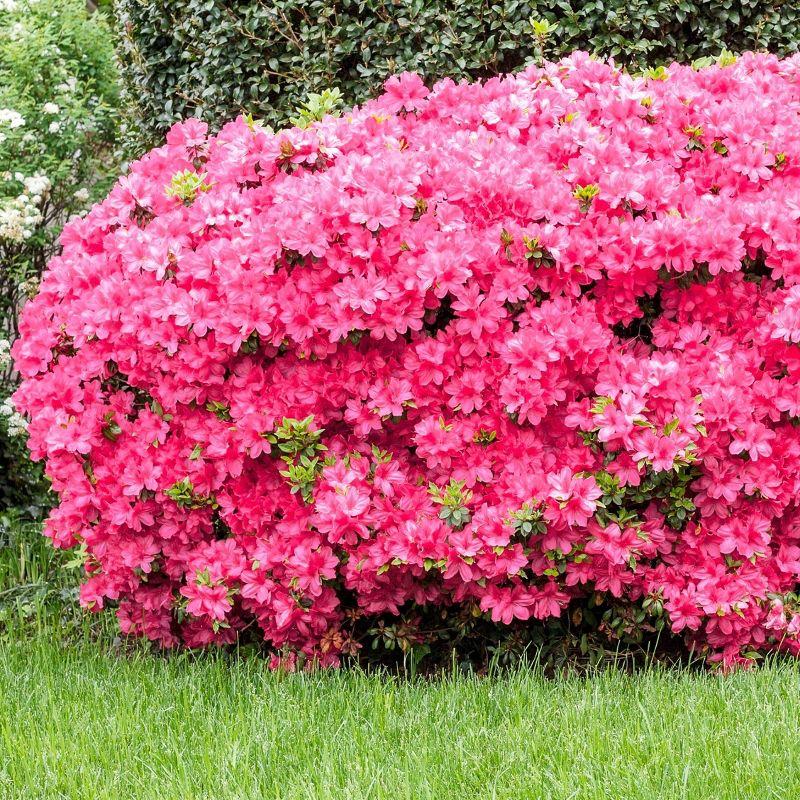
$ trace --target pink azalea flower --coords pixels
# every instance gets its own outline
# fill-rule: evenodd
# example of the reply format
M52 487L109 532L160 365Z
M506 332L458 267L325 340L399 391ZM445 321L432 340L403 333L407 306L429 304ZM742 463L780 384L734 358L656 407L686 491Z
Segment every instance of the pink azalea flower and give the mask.
M422 102L428 93L421 78L415 74L408 71L390 78L384 84L385 94L383 100L384 107L392 113L402 110L412 111L422 106Z

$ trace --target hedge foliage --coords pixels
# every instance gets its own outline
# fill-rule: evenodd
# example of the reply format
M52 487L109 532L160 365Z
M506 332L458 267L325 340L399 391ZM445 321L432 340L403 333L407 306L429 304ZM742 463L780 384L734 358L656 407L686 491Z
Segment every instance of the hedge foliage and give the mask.
M581 49L613 57L630 67L690 60L728 50L766 49L783 55L796 51L800 11L794 3L747 0L544 0L538 2L466 0L249 0L233 4L202 0L115 0L121 33L120 49L129 95L138 110L144 139L152 143L160 139L175 120L194 114L217 126L243 109L273 124L283 124L305 96L331 86L339 87L347 103L361 102L378 88L387 75L412 69L430 77L476 78L516 70L537 55L537 41L532 31L531 17L558 24L546 50L550 57Z

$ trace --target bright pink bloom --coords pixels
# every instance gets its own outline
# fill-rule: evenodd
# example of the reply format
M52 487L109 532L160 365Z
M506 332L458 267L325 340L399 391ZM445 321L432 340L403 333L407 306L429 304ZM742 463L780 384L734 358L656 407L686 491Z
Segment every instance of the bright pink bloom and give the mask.
M334 664L349 647L350 620L406 614L413 607L453 615L481 612L500 624L558 617L601 593L654 615L662 604L672 630L728 668L747 663L746 652L781 648L800 655L800 609L794 595L800 576L800 138L800 57L746 54L727 67L670 67L668 81L637 78L578 52L568 59L474 85L443 80L430 90L410 72L388 79L382 96L338 117L274 133L239 118L212 136L197 119L178 124L84 217L68 223L36 297L24 307L13 355L22 382L14 401L29 420L29 450L45 466L59 500L44 529L60 549L80 547L87 567L80 601L89 609L115 605L122 630L166 646L228 644L246 630L267 641L279 668ZM188 171L207 189L178 199L165 190ZM286 422L312 417L309 429L286 440Z

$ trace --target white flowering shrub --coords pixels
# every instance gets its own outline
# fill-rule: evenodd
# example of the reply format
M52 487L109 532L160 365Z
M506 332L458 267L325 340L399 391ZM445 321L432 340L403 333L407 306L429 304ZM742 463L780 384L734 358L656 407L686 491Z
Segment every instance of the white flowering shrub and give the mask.
M117 172L115 148L117 125L117 75L110 32L103 15L88 15L84 0L0 0L0 506L25 501L32 475L24 455L24 423L7 399L17 380L7 353L17 334L18 313L27 298L35 293L43 266L56 251L58 234L68 218L86 211L97 197L104 195Z

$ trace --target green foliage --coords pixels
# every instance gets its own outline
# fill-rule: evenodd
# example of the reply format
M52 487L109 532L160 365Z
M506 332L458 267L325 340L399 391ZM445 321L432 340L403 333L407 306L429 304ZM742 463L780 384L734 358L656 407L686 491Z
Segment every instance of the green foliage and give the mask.
M471 500L473 495L472 491L465 488L465 481L458 481L452 478L446 487L441 488L434 483L430 483L429 490L432 502L442 506L439 517L456 530L463 528L470 520L471 516L467 506Z
M573 195L579 202L580 206L582 212L587 212L591 206L593 198L599 194L600 188L597 184L589 184L585 186L576 186Z
M311 428L315 418L311 415L302 420L284 418L281 424L271 433L264 436L272 446L271 455L281 459L288 467L279 473L289 481L292 494L300 493L305 502L313 502L313 490L318 476L321 472L324 465L319 456L328 448L320 441L324 429Z
M528 503L524 503L520 509L512 513L512 520L516 536L520 541L525 541L535 534L543 534L546 530L546 524L543 520L543 510L539 501L532 501Z
M207 191L211 188L211 185L205 182L206 173L197 173L190 170L184 170L173 175L170 184L166 190L167 196L179 198L184 204L189 205L197 197L199 193Z
M190 478L186 477L172 485L172 486L164 492L169 497L181 508L190 509L195 509L210 505L216 507L214 498L209 496L197 494Z
M0 510L0 642L8 637L26 639L31 634L44 628L58 632L59 637L64 643L78 639L84 640L86 633L92 638L102 629L110 634L117 629L107 624L110 620L102 615L87 617L78 605L75 570L83 568L83 558L75 558L81 551L70 553L54 548L49 540L43 536L41 522L30 521L28 511Z
M267 440L273 445L273 454L281 457L288 456L292 458L299 455L304 455L309 458L320 452L327 449L320 441L324 429L312 429L314 419L313 414L302 420L284 418L274 432L266 435Z
M117 77L110 31L101 15L88 16L83 0L17 0L14 11L0 11L0 110L16 115L21 124L0 121L0 262L2 269L3 334L15 334L16 315L9 306L18 306L29 286L24 282L37 279L47 259L55 250L55 239L65 220L105 194L116 171L111 155L117 128ZM30 224L13 225L11 209L21 195L27 195L24 211L30 211ZM30 178L42 178L30 188Z
M597 516L603 526L615 522L622 527L641 524L646 509L652 501L656 501L659 511L663 514L668 525L676 530L682 530L695 511L690 485L701 476L699 470L690 464L676 466L672 471L656 472L649 469L639 485L621 487L618 478L610 473L602 471L594 474L595 480L604 493L600 503L603 509Z
M555 57L579 49L612 57L634 70L675 60L688 62L730 50L766 49L781 54L796 52L800 6L763 0L505 0L395 0L244 0L235 4L196 0L116 0L120 37L119 54L124 65L128 98L140 117L144 142L158 142L173 121L196 114L215 126L243 111L277 126L303 113L301 107L330 86L340 90L345 104L361 102L375 92L388 75L406 70L418 71L431 80L444 76L477 78L512 71L541 56Z
M321 120L327 115L338 115L338 110L341 104L341 93L337 87L333 89L326 89L320 94L314 93L310 94L308 99L300 108L297 115L290 120L291 124L301 128L307 128L312 122Z
M281 475L286 478L291 485L291 493L295 494L299 492L306 502L312 502L315 482L323 466L318 458L310 458L302 454L295 462L285 458L287 469L280 471Z
M24 436L16 434L13 430L9 434L7 422L4 418L0 418L0 511L7 509L16 508L29 520L39 520L53 502L48 483L44 477L41 462L35 463L30 461Z

